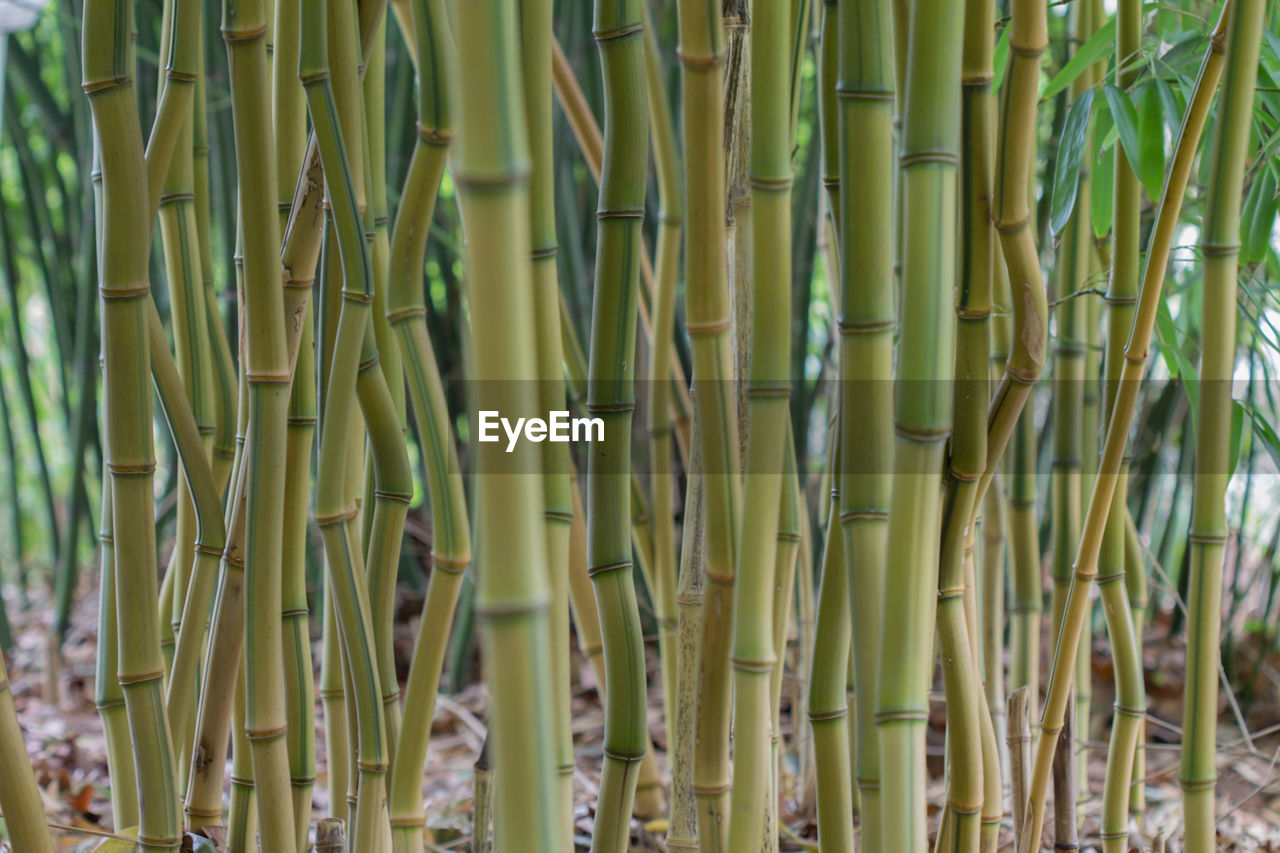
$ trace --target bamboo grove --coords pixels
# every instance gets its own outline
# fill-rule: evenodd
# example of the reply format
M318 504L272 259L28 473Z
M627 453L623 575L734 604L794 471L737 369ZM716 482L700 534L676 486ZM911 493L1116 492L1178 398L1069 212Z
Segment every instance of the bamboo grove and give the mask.
M439 698L481 680L483 743L471 775L470 850L892 853L1215 848L1224 814L1247 808L1221 789L1223 731L1233 721L1258 756L1241 703L1265 703L1280 622L1280 442L1271 373L1279 367L1280 6L1260 0L965 0L56 0L27 33L0 33L0 255L8 300L0 308L0 412L7 454L0 648L11 649L21 614L48 600L44 700L58 703L75 613L94 614L93 698L105 743L110 837L159 853L211 837L226 851L435 851L433 722L458 704ZM16 851L51 851L68 827L49 824L26 750L24 704L0 659L0 836ZM1153 711L1151 643L1180 649L1175 720ZM1161 782L1181 789L1176 821L1158 825L1147 792ZM573 414L572 440L556 438L554 413Z

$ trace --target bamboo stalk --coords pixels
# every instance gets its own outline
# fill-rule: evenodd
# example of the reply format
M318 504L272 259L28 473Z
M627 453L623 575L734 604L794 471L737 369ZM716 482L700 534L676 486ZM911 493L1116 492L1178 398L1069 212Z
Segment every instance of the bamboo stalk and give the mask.
M1254 0L1233 0L1226 39L1225 62L1217 121L1209 151L1211 158L1200 244L1205 265L1200 376L1200 405L1197 410L1194 497L1189 533L1190 565L1186 687L1184 695L1184 734L1180 768L1185 846L1191 850L1212 849L1215 844L1215 756L1223 555L1227 533L1225 494L1231 472L1228 458L1231 411L1231 385L1236 358L1236 307L1241 197L1245 162L1250 153L1252 115L1265 4Z
M392 234L388 276L388 316L401 347L421 451L425 456L432 511L432 571L405 690L405 707L423 710L405 721L394 755L389 806L395 851L422 851L425 818L421 788L435 699L464 572L472 557L466 500L441 379L427 333L421 281L428 231L453 127L448 95L455 59L447 33L444 4L438 0L412 3L413 31L420 54L438 57L437 62L418 65L418 132Z
M789 50L790 42L789 10L786 4L774 3L755 8L751 56L751 231L752 247L750 371L745 388L751 425L747 445L742 524L739 533L734 593L732 654L734 757L728 839L729 850L745 850L757 836L769 791L770 676L778 654L772 643L774 567L783 484L783 455L787 450L789 416L790 290L790 203L792 179L787 117L790 112Z
M911 226L903 235L902 318L894 419L896 432L887 565L894 567L895 577L885 588L875 711L882 756L882 842L885 850L919 853L926 848L924 735L936 600L941 506L937 481L951 424L951 387L954 329L950 288L955 272L956 165L960 136L960 108L955 93L961 78L961 8L953 4L918 0L912 4L902 150L903 221ZM851 256L846 266L858 267Z
M492 712L490 729L497 777L495 802L496 850L517 847L538 853L564 848L556 808L556 765L553 708L550 694L549 589L545 544L539 453L525 445L508 454L495 443L478 444L476 494L480 541L485 542L486 571L480 574L476 610L481 617ZM478 410L498 410L508 417L531 415L538 406L534 386L535 344L527 317L532 317L527 147L518 74L517 26L510 2L486 0L456 6L454 23L459 56L468 58L468 72L458 76L460 150L455 173L468 240L466 257L470 281L472 323L488 333L472 347L472 405Z
M724 851L727 840L726 810L729 779L729 636L740 495L736 392L729 379L732 365L729 343L730 315L727 254L722 227L726 217L725 150L724 34L719 4L680 0L678 5L683 98L682 115L687 230L685 260L686 318L693 356L694 394L701 464L703 586L698 664L696 710L687 717L694 731L676 735L691 746L690 752L676 749L673 759L682 774L684 761L692 765L691 789L697 801L697 841L701 851ZM690 827L685 824L672 840L674 849L692 849ZM683 577L679 585L686 591L677 600L690 601L698 596L695 581ZM686 623L693 629L691 612Z
M29 761L25 743L14 705L12 691L3 659L0 654L0 757L7 769L0 777L0 813L4 816L6 836L15 849L37 853L54 853L53 841L44 817L44 806L33 773L29 771Z
M1089 587L1097 573L1099 553L1142 374L1145 367L1159 296L1186 185L1212 96L1222 72L1222 45L1227 33L1225 10L1215 29L1185 113L1174 154L1167 171L1155 225L1150 239L1135 318L1126 346L1124 364L1093 486L1074 563L1075 571L1055 649L1030 786L1028 808L1019 848L1020 853L1030 853L1038 842L1044 819L1044 803L1052 762L1075 669L1074 661L1087 608ZM1064 664L1063 650L1072 656L1070 667Z
M604 758L592 845L593 853L626 850L639 761L647 749L645 672L639 617L631 575L630 512L630 432L634 399L634 353L647 151L647 111L644 104L643 17L637 0L596 0L593 25L600 56L607 115L597 217L596 288L593 300L588 369L587 412L604 420L604 441L593 444L588 455L588 565L601 621L605 668L610 688L605 701Z
M839 60L837 83L839 170L840 389L841 428L839 459L840 520L845 548L853 643L852 664L857 705L850 736L855 748L852 770L860 798L862 848L870 853L896 849L882 832L881 766L882 732L877 725L879 653L889 542L890 479L887 463L891 453L893 336L895 327L893 210L894 200L894 88L889 7L883 0L847 0L838 4Z
M803 557L807 569L813 562L803 541L807 518L802 510L803 501L796 469L796 457L790 421L788 417L787 438L784 448L782 493L777 527L773 582L771 593L773 606L772 643L775 650L775 662L770 674L770 730L769 787L762 821L762 845L768 853L776 853L783 828L779 808L784 772L789 766L781 719L781 702L784 672L787 666L788 635L794 613L792 606L797 583L797 564ZM797 719L806 719L807 713L798 703L792 707ZM793 672L806 668L800 659L793 661ZM794 742L801 739L799 732L794 732Z
M99 272L102 303L107 468L111 476L114 539L119 670L134 748L140 806L139 840L143 851L159 851L178 847L180 830L172 743L162 701L163 664L156 607L156 561L151 492L155 465L151 431L151 396L147 387L148 343L144 328L149 236L146 168L134 90L129 72L131 15L128 4L96 0L84 4L84 87L89 98L102 155L102 259ZM114 33L112 38L92 38L88 34Z

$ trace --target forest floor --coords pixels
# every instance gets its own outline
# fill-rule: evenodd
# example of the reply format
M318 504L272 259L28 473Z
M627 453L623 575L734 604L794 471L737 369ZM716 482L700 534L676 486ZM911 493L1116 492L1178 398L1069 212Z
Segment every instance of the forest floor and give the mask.
M48 607L42 602L10 603L16 645L8 664L15 700L31 760L60 850L92 850L111 833L110 791L106 786L105 746L93 699L96 646L96 592L83 589L66 642L56 698L51 702L46 677ZM1257 668L1261 687L1243 712L1232 697L1224 698L1219 734L1218 777L1219 850L1280 853L1280 671L1275 660ZM425 788L428 829L433 851L470 851L473 767L485 737L485 693L478 671L470 685L459 693L440 697L436 707ZM1146 804L1136 850L1179 851L1178 739L1180 735L1182 648L1158 622L1148 631L1145 662L1149 697ZM603 716L590 669L575 650L573 724L578 760L576 776L578 849L588 846L592 824L591 806L599 776ZM1107 723L1110 719L1111 671L1104 641L1097 639L1094 650L1094 732L1079 745L1089 751L1089 796L1082 800L1082 850L1096 849ZM783 733L790 745L787 775L782 781L783 850L817 850L813 798L796 774L799 762L788 702L784 698ZM929 733L930 803L943 801L942 752L945 706L937 692ZM665 821L634 822L632 851L661 851ZM314 817L327 815L329 804L321 738ZM650 696L650 725L658 750L665 748L660 695ZM408 656L417 620L397 627L397 650ZM1013 849L1009 818L1001 834L1001 850ZM931 825L937 822L936 807L931 806ZM655 662L650 684L658 683ZM665 773L665 754L658 757Z

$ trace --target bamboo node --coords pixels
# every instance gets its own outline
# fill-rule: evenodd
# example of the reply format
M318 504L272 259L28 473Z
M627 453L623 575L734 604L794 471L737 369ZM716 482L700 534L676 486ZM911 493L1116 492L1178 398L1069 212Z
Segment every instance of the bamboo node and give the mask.
M598 575L621 570L630 570L633 564L631 559L624 559L589 567L587 571L588 576L594 579Z
M969 74L962 74L961 81L962 88L986 88L993 82L995 73L988 71Z
M881 787L879 779L870 779L860 776L856 776L854 781L856 785L860 790L879 791Z
M937 593L937 599L940 603L948 600L963 599L965 590L963 586L954 588L940 588Z
M476 612L486 620L496 620L519 617L534 613L546 612L550 604L548 596L538 596L535 600L505 604L494 606L476 607Z
M749 182L752 189L764 192L789 192L794 182L794 177L791 173L785 176L761 176L753 175L749 176Z
M837 323L838 332L843 336L849 336L861 334L871 334L891 332L898 326L895 318L885 320L851 321L840 319Z
M899 162L901 167L906 168L913 165L928 164L958 165L959 157L957 153L947 149L923 149L918 151L914 151L900 155Z
M530 254L531 260L543 260L553 258L558 254L558 244L550 244L552 245L531 249Z
M790 384L772 384L748 383L745 393L746 399L790 399Z
M597 42L601 42L622 39L634 35L640 35L643 31L643 23L638 21L621 24L616 27L593 29L593 34Z
M164 675L163 669L159 670L151 671L134 674L117 674L117 681L122 687L143 684L158 681L163 679Z
M843 523L855 521L884 521L888 520L889 516L888 512L884 510L866 509L868 510L850 510L841 512L839 520Z
M424 127L421 123L417 123L416 127L419 140L434 147L448 147L451 143L454 137L454 133L448 130Z
M389 311L384 315L386 320L393 325L401 320L419 317L425 317L427 313L425 306L419 305L413 305Z
M1129 835L1128 830L1119 830L1121 831L1103 832L1099 832L1098 837L1102 841L1113 840L1128 839Z
M692 337L703 336L717 334L729 331L732 325L730 319L727 318L722 320L716 320L699 323L687 322L686 327L687 333Z
M99 289L100 298L104 300L118 300L139 298L144 297L150 294L150 287L148 283L126 287L118 287L100 286Z
M425 817L421 818L413 817L394 817L389 820L389 825L395 828L399 827L412 828L424 827L426 822Z
M174 849L180 849L182 845L182 837L160 836L149 836L145 835L140 832L137 837L140 847L156 847Z
M797 543L802 540L799 533L778 531L777 536L777 541L782 542L792 542Z
M1115 306L1136 305L1139 297L1135 294L1113 294L1109 292L1104 295L1104 302L1110 306Z
M297 618L295 617L310 616L310 611L306 608L292 608L290 609L283 609L281 613L282 619Z
M295 776L291 778L291 786L297 788L308 788L313 787L317 777L313 775L312 776L300 777Z
M1010 51L1012 56L1020 57L1030 59L1039 59L1044 52L1047 42L1046 37L1046 43L1035 46L1017 46L1010 42Z
M588 402L585 407L588 414L624 414L634 411L635 407L634 401L621 401L612 403L592 403Z
M900 438L920 444L935 444L945 442L950 435L950 429L928 428L915 428L895 421L894 432Z
M286 420L286 425L290 427L314 427L318 421L317 417L313 416L289 416Z
M359 290L349 289L344 287L341 291L342 297L345 301L349 301L364 304L368 304L372 302L373 294L370 292Z
M243 788L254 789L254 781L252 777L239 776L234 774L228 774L228 778L233 786L238 786Z
M948 808L951 812L959 816L965 816L980 815L982 810L981 804L974 806L960 805L952 801L948 801Z
M1112 573L1105 575L1098 574L1095 579L1096 583L1099 587L1123 580L1125 576L1124 571Z
M980 471L974 473L958 469L954 464L949 467L949 475L951 479L963 483L968 483L979 482L984 472Z
M748 673L763 674L772 672L776 663L776 658L766 659L751 659L734 656L731 658L732 666L735 671Z
M1183 778L1179 779L1180 786L1183 791L1188 791L1192 792L1199 791L1212 791L1216 785L1216 773L1206 779L1190 780Z
M691 789L695 796L716 796L722 794L728 793L731 785L727 784L719 784L701 785L695 784L691 785Z
M544 510L543 515L544 519L548 521L555 521L568 524L572 523L573 516L572 512L553 510Z
M704 69L713 68L724 64L727 52L723 51L709 56L692 56L677 48L676 53L679 60L686 69Z
M1145 709L1135 709L1124 706L1116 701L1113 705L1113 711L1118 715L1138 719L1145 719L1146 715Z
M131 85L132 81L131 75L127 74L93 81L87 81L82 84L82 90L85 94L90 96L112 88L116 88ZM95 172L96 179L100 179L101 171Z
M197 542L194 546L194 552L198 554L203 554L208 556L212 556L220 558L222 554L223 548L209 545Z
M811 723L831 721L842 719L848 716L847 707L826 711L816 711L810 710L808 714L808 718Z
M432 563L435 568L450 574L462 574L470 563L469 558L455 558L442 556L433 552L431 556Z
M1193 543L1210 545L1223 544L1228 540L1226 534L1206 533L1201 533L1193 530L1188 533L1188 541Z
M375 499L380 499L395 502L403 503L407 505L411 502L412 497L412 493L407 493L375 489L374 494Z
M324 527L344 523L356 517L358 511L354 508L350 508L341 510L335 513L323 515L317 514L314 519L318 527Z
M622 761L628 763L638 762L643 759L645 752L642 748L639 752L624 752L605 746L602 749L603 755L607 758Z
M1240 244L1238 243L1205 243L1200 246L1201 254L1206 257L1231 257L1237 255L1240 249Z
M99 712L106 711L115 708L125 706L125 701L121 698L120 700L106 701L95 703L95 707ZM0 688L2 690L8 687L9 684L7 680Z
M389 768L389 763L385 761L378 762L359 760L356 763L358 770L363 773L376 774L385 774Z
M1079 851L1079 845L1074 843L1060 842L1055 842L1054 847L1054 851L1064 851L1064 853L1070 853L1070 851Z
M163 192L160 197L159 206L163 207L179 201L194 201L195 196L194 192L189 192L183 191L181 192L176 191L172 192Z
M836 91L837 100L892 101L895 96L893 90L884 90L868 89L864 90L848 89L843 89L837 86Z
M463 174L455 174L454 183L465 191L502 191L526 183L530 175L530 168L526 165L522 165L500 174L477 175Z
M996 220L993 224L996 230L1003 234L1015 234L1023 230L1029 226L1030 220L1030 211L1025 216L1018 220L1008 222L1001 220Z
M283 738L287 730L287 726L280 726L275 728L258 730L246 727L245 734L246 739L251 742L267 742Z
M375 351L371 357L361 362L358 367L357 373L363 373L373 367L378 365L380 358L379 353Z
M927 721L929 715L927 710L921 709L898 709L900 710L877 711L875 715L875 722L878 723L903 721L901 722Z
M220 29L224 39L229 44L233 44L247 42L261 38L265 38L268 28L265 23L261 26L250 29L240 30L224 27Z
M118 463L107 461L105 466L112 475L127 476L149 476L155 473L156 467L156 461L152 460L147 462L130 464L126 463Z
M644 208L624 208L613 210L608 209L598 210L596 214L597 220L621 219L638 219L643 220L645 213Z
M840 185L840 180L838 176L833 177L823 176L821 180L823 187L829 189L838 189ZM823 0L823 2L827 2L827 0Z
M291 374L287 371L280 372L272 371L257 371L245 370L244 374L246 381L250 386L255 385L288 385L291 381Z

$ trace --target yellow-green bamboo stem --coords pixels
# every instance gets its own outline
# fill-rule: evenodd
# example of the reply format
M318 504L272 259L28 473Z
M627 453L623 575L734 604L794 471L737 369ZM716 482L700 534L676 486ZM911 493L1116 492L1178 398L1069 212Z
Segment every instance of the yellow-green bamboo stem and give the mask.
M678 5L682 72L682 115L687 231L685 259L686 321L691 342L702 468L704 589L702 593L696 712L690 716L692 757L677 750L673 760L692 763L692 788L697 804L697 839L702 851L723 851L727 842L727 797L730 778L728 733L730 714L729 639L740 493L736 393L730 381L733 361L729 347L730 311L726 249L723 230L726 217L724 150L725 146L724 37L720 4L681 0ZM678 841L687 845L692 839L682 834Z
M432 571L405 691L405 707L420 709L405 721L394 755L389 804L394 848L399 853L422 851L424 814L421 786L434 704L463 574L472 557L465 496L441 380L427 333L421 279L428 232L453 127L448 97L454 59L442 0L412 3L413 31L420 54L437 57L437 62L419 64L418 132L391 238L388 277L388 316L401 347L420 446L425 456L433 521Z
M330 816L340 818L345 822L347 814L345 799L348 786L350 767L348 759L350 748L343 676L343 655L331 583L326 579L324 590L324 610L322 620L323 641L319 693L322 703L326 737L327 790Z
M962 9L955 4L916 0L911 9L902 152L903 223L910 223L903 236L902 323L896 383L894 475L889 517L888 564L895 573L885 586L875 711L882 761L882 849L920 853L926 849L924 730L928 714L927 688L932 656L939 554L940 506L938 482L951 425L951 388L954 330L951 295L956 259L956 171L960 138L960 104L954 93L961 80ZM860 268L851 254L846 267Z
M113 827L125 827L138 825L138 794L131 752L131 743L123 692L117 677L118 650L115 599L115 576L110 488L104 488L102 492L99 540L101 567L99 598L98 644L95 679L95 705L102 723L107 753L108 776L111 784Z
M639 761L647 747L644 655L632 573L630 534L630 437L634 397L634 356L648 134L643 61L643 17L637 0L596 0L593 26L600 55L607 117L597 214L596 285L593 302L587 397L587 413L604 421L604 441L592 444L588 458L588 565L599 610L609 691L605 703L604 758L592 845L593 853L611 853L626 850Z
M1143 633L1148 598L1144 557L1136 526L1131 513L1126 512L1125 527L1125 581L1135 640L1137 660L1141 666L1143 659ZM1145 787L1146 779L1145 745L1146 741L1146 715L1138 720L1131 786L1129 794L1129 812L1141 821L1146 809ZM1139 678L1144 678L1143 669L1139 669Z
M813 732L816 778L818 841L820 853L851 853L854 849L854 831L851 808L852 788L849 742L848 707L845 691L851 633L848 574L840 515L839 491L832 490L821 573L814 638L814 656L810 682L808 718Z
M837 79L839 164L839 253L840 411L840 436L838 489L851 614L853 679L857 705L850 733L855 753L851 770L860 800L862 847L870 853L892 850L882 834L880 733L877 726L879 650L886 577L890 499L889 459L891 454L893 338L896 320L894 301L894 91L891 20L886 0L847 0L838 4L839 62Z
M355 177L366 171L352 166L355 151L363 150L363 120L358 105L354 10L316 0L302 6L303 33L299 67L326 176L343 274L342 304L335 331L322 412L315 514L324 539L328 572L350 679L348 695L357 712L348 724L355 723L358 782L351 829L352 847L373 850L387 832L385 788L388 759L376 649L361 553L352 532L359 511L354 501L360 478L354 478L348 460L357 455L351 404L358 391L360 367L371 359L374 348L365 336L373 285L371 265L360 212L360 188ZM346 109L340 109L335 89L343 90ZM386 430L385 416L373 428ZM349 148L348 127L355 129Z
M227 44L239 190L239 220L243 243L245 294L245 379L249 389L249 421L244 460L247 492L245 630L246 687L245 732L252 749L256 812L271 819L260 822L262 847L274 850L287 850L295 843L284 702L281 597L281 533L284 497L286 426L290 378L281 287L279 218L276 209L275 149L269 89L261 84L268 74L266 46L267 10L263 0L226 0L223 11L223 35Z
M734 757L728 840L729 850L746 850L759 835L759 822L769 794L770 765L770 676L777 657L772 641L774 568L783 482L783 457L788 452L790 320L790 205L792 178L788 135L790 26L788 4L772 3L754 8L750 77L752 249L750 370L746 386L751 427L748 436L742 524L739 533L733 612L733 711Z
M519 72L517 20L509 1L480 0L455 6L454 22L459 56L468 59L467 73L459 74L457 93L460 149L455 172L467 241L466 256L473 328L485 330L484 340L473 340L471 366L472 404L478 411L497 410L507 417L530 416L536 409L535 339L528 318L532 315L528 181L529 162ZM475 490L480 540L485 543L485 569L478 583L476 611L480 615L491 702L490 732L497 775L495 805L495 849L523 849L535 853L563 849L556 807L556 762L549 645L549 583L545 549L540 454L527 444L508 454L494 442L477 445ZM606 287L597 267L598 301Z
M539 403L543 411L563 410L565 398L559 305L560 295L556 258L555 173L552 116L552 40L553 3L548 0L520 0L524 102L532 167L529 188L534 319ZM570 527L573 509L570 494L568 446L549 442L542 447L544 518L547 563L551 590L550 642L553 655L551 686L554 718L557 773L557 812L563 844L573 836L573 776L574 764L570 701L570 620L568 586Z
M782 826L778 814L786 748L782 737L781 704L784 672L787 664L788 635L794 613L792 606L795 596L797 564L805 548L802 543L803 521L801 507L803 501L796 470L796 460L789 418L784 449L782 492L776 538L777 542L771 595L773 600L772 644L775 650L775 662L770 673L770 743L769 772L770 784L765 804L762 845L768 853L776 853ZM808 713L796 704L797 719L805 719ZM794 671L803 668L796 664ZM805 565L811 565L811 556Z
M1222 71L1222 46L1227 34L1225 7L1199 72L1170 165L1167 170L1155 224L1149 244L1137 309L1125 351L1125 359L1086 513L1074 564L1074 574L1055 648L1030 785L1026 814L1019 844L1020 853L1030 853L1035 849L1043 826L1045 795L1075 669L1075 661L1087 608L1089 587L1097 573L1102 541L1147 356L1163 280L1187 182L1210 103Z
M655 250L648 392L650 488L653 519L652 561L653 595L658 628L665 720L669 730L673 724L673 707L675 688L677 615L676 610L677 556L674 539L673 503L675 485L671 467L674 424L671 414L671 389L667 378L671 375L672 348L669 344L674 333L676 295L684 205L673 117L664 84L660 48L650 20L649 5L644 4L646 89L654 160L660 203L658 237Z
M0 759L7 769L0 777L0 813L4 816L6 837L15 850L34 853L54 853L53 841L44 814L44 806L36 780L29 768L29 759L14 705L12 691L3 659L0 656Z
M227 846L232 853L251 853L255 848L255 836L258 820L252 762L252 748L248 739L245 723L246 674L244 658L235 669L235 683L234 704L231 721L233 734L232 741L232 765L229 777L230 789L227 823Z
M1189 533L1190 567L1186 686L1183 715L1184 734L1179 778L1183 791L1184 844L1187 850L1211 850L1216 845L1215 782L1218 677L1223 556L1226 537L1225 494L1230 477L1231 384L1236 360L1236 304L1241 198L1244 168L1250 149L1253 107L1261 34L1266 4L1255 0L1233 0L1225 47L1226 63L1215 131L1207 156L1211 159L1199 249L1205 262L1200 377L1200 404L1197 411L1194 499Z
M681 562L676 598L677 604L677 655L676 680L668 752L671 757L671 804L666 842L669 851L697 851L697 810L693 788L693 766L695 723L697 715L699 648L701 633L703 582L702 564L704 525L704 509L700 426L695 409L691 437L692 441L682 527Z
M147 266L150 231L146 167L130 65L131 10L127 3L93 0L84 7L83 75L101 151L102 177L102 257L99 268L103 330L106 460L112 494L114 538L119 680L123 688L133 746L139 798L139 840L143 851L175 849L180 843L180 826L172 744L161 691L164 669L156 607L156 552L152 488L155 467L151 418L151 396L147 380L149 353L144 311L149 291Z

